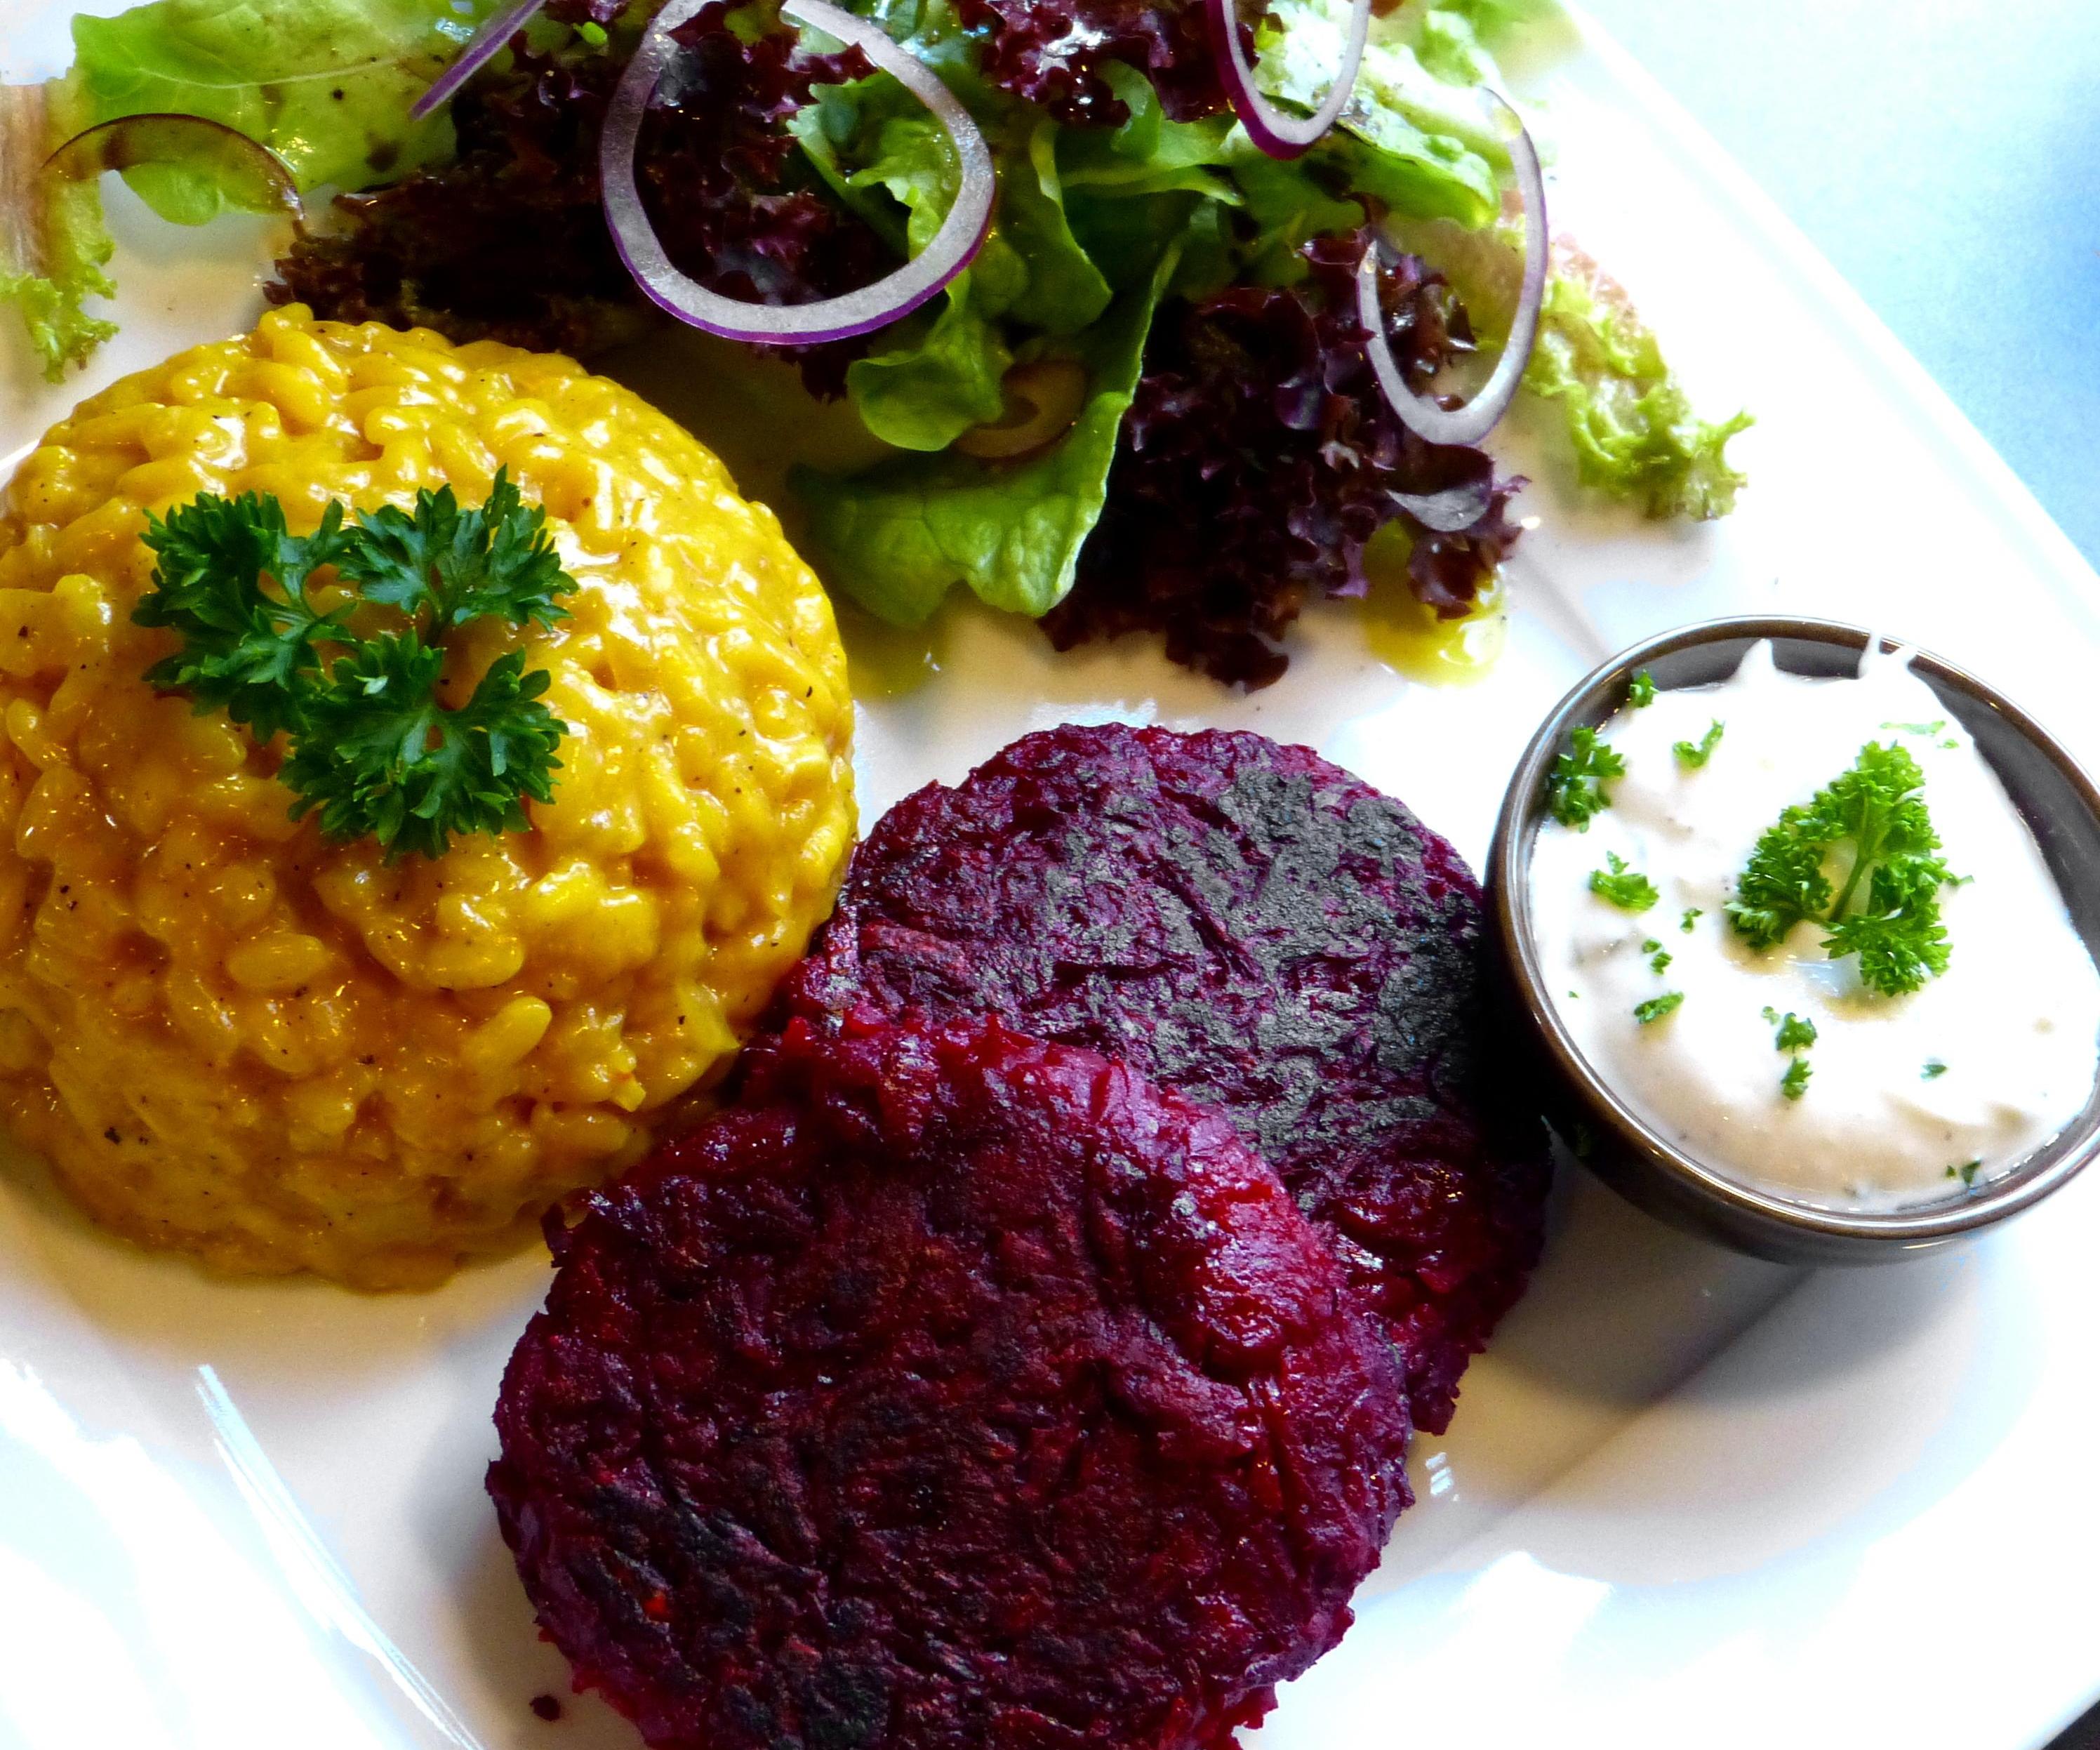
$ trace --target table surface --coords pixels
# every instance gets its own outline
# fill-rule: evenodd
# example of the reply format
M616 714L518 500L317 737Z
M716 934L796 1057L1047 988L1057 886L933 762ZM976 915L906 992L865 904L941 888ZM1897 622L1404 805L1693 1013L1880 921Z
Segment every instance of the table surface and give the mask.
M1586 0L1590 14L1637 57L1771 196L1946 390L2090 560L2100 559L2100 3L2079 0L1767 0L1755 7L1688 5L1682 0Z
M2090 560L2100 563L2100 5L2089 0L1767 0L1755 8L1688 6L1681 0L1586 0L1590 14L1631 51L1764 188L1947 391ZM2051 1749L2100 1750L2100 1707Z

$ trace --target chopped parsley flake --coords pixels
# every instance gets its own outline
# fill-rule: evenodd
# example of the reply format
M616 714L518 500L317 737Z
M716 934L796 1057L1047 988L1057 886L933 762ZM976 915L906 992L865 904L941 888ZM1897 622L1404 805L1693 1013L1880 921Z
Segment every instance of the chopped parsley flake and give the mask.
M1965 1188L1973 1188L1975 1178L1983 1164L1979 1158L1974 1158L1960 1165L1949 1164L1945 1170L1945 1176L1950 1178L1958 1178Z
M1931 1059L1926 1062L1922 1071L1921 1079L1930 1080L1938 1078L1947 1072L1948 1066L1943 1060Z
M1798 1101L1805 1093L1812 1074L1811 1066L1806 1058L1797 1057L1792 1059L1780 1080L1780 1087L1783 1097L1790 1101Z
M1629 683L1629 703L1634 709L1644 708L1652 703L1658 690L1651 672L1643 670L1635 672Z
M1649 1025L1674 1013L1683 1002L1683 994L1679 992L1670 992L1637 1005L1633 1011L1635 1019L1642 1025Z
M1861 983L1886 997L1914 991L1947 967L1950 948L1939 913L1937 890L1953 877L1937 853L1940 843L1921 796L1922 773L1904 747L1868 742L1851 766L1806 804L1789 807L1760 837L1727 908L1733 927L1753 948L1769 948L1804 920L1824 926L1824 951L1833 959L1856 955ZM1827 860L1846 856L1843 886L1835 890L1823 868Z
M1547 781L1547 803L1549 811L1560 823L1578 831L1586 831L1590 820L1611 804L1604 780L1625 774L1624 758L1601 740L1595 728L1579 727L1571 732L1569 750L1557 756Z
M1673 753L1680 767L1689 770L1705 767L1723 736L1725 725L1719 720L1712 720L1709 728L1697 743L1682 740L1673 743Z
M1624 860L1615 853L1608 853L1608 871L1592 871L1588 884L1591 890L1613 905L1636 914L1651 908L1659 899L1659 892L1643 874L1630 870Z
M1683 913L1679 926L1681 931L1688 934L1693 931L1696 919L1704 915L1702 908L1688 908Z
M1779 1023L1774 1048L1781 1051L1797 1051L1808 1049L1816 1044L1817 1031L1813 1022L1789 1012Z
M1649 963L1652 970L1658 975L1661 974L1672 962L1673 957L1667 952L1658 948L1650 957Z

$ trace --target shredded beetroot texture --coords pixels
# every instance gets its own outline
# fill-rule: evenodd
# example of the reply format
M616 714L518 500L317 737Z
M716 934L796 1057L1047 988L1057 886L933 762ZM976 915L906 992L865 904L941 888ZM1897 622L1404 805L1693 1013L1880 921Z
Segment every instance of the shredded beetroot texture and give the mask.
M624 58L570 49L543 55L527 50L515 38L512 70L478 76L453 103L457 157L378 190L339 197L340 230L298 240L266 291L273 302L305 302L324 318L430 326L461 341L491 337L534 349L588 352L638 332L653 317L615 251L602 209L598 139ZM893 264L880 237L820 187L782 124L810 98L812 85L864 76L869 66L857 50L828 56L802 52L794 30L778 27L748 38L730 28L726 2L705 7L674 35L690 52L676 60L646 124L637 165L651 218L673 260L711 289L734 297L785 304L833 296L878 278ZM851 348L810 349L804 369L813 391L834 393ZM572 0L561 15L573 22L612 22L625 7L602 0Z
M1308 242L1308 278L1290 289L1238 285L1202 303L1169 305L1156 320L1100 523L1082 551L1075 589L1043 622L1057 647L1136 630L1162 633L1169 657L1229 683L1257 687L1276 680L1288 664L1277 642L1309 598L1365 593L1364 547L1382 525L1396 518L1413 539L1407 572L1413 593L1443 616L1465 613L1512 546L1519 532L1506 513L1521 478L1497 479L1484 451L1427 444L1398 421L1376 386L1355 312L1354 277L1368 232ZM1402 256L1383 273L1392 347L1414 385L1424 386L1471 333L1445 281L1417 258ZM1395 497L1440 494L1462 506L1452 528L1432 529Z
M1382 1318L1401 1355L1417 1425L1440 1432L1449 1424L1460 1375L1520 1291L1539 1251L1548 1167L1533 1089L1493 1050L1479 887L1456 852L1401 807L1310 752L1246 734L1107 727L1065 727L1023 737L953 789L930 785L892 808L854 855L836 912L783 988L779 1013L807 1016L994 1014L1035 1036L1095 1049L1229 1116L1330 1238L1358 1299Z
M1101 72L1105 62L1120 61L1147 73L1169 118L1189 122L1227 108L1202 0L957 0L961 21L984 31L984 73L988 80L1073 125L1119 125L1128 113Z
M547 1302L513 1354L496 1416L502 1449L488 1484L541 1623L586 1683L602 1688L660 1750L1220 1750L1348 1626L1348 1602L1404 1504L1405 1412L1388 1349L1348 1303L1334 1259L1270 1173L1224 1123L1101 1058L972 1023L929 1031L857 1025L826 1042L801 1027L751 1053L742 1104L661 1151L554 1240L559 1267Z

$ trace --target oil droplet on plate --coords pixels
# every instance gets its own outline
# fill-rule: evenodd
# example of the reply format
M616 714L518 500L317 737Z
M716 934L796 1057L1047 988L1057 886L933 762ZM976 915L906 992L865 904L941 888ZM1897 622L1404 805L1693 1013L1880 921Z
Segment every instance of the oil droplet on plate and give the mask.
M1379 659L1409 678L1438 684L1463 684L1479 679L1493 665L1506 643L1507 616L1503 609L1503 589L1498 579L1483 589L1471 612L1457 619L1442 619L1412 594L1405 568L1410 545L1405 531L1396 522L1384 525L1365 546L1362 560L1370 584L1364 604L1364 634L1367 646Z

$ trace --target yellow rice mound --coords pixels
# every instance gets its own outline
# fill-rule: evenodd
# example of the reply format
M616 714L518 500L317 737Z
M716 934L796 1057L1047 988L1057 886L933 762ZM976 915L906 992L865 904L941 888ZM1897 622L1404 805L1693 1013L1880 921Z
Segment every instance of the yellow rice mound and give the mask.
M363 1287L421 1284L515 1238L552 1201L630 1164L668 1103L718 1075L831 900L854 832L846 666L827 600L766 509L743 502L717 459L632 394L560 357L315 320L298 307L270 314L253 334L190 351L88 400L20 467L0 528L0 1112L94 1217L132 1238L244 1272L307 1270ZM507 648L553 674L545 702L567 725L552 806L533 806L529 833L456 838L443 859L387 861L372 842L329 844L274 777L281 749L142 680L175 639L130 622L153 569L141 517L210 492L276 494L296 533L310 531L332 497L368 508L449 482L465 503L481 502L499 464L539 503L576 590L551 631L482 621L451 635L447 690L460 698Z

